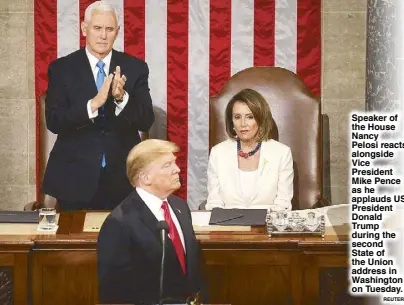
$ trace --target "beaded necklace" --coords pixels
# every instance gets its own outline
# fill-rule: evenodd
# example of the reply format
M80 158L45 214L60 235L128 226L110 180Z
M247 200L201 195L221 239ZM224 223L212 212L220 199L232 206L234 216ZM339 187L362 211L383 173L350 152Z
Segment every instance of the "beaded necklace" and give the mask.
M258 143L254 150L250 151L251 152L246 153L241 150L241 143L239 139L237 141L237 151L239 156L246 159L251 156L252 156L259 150L261 146L261 142L258 142Z

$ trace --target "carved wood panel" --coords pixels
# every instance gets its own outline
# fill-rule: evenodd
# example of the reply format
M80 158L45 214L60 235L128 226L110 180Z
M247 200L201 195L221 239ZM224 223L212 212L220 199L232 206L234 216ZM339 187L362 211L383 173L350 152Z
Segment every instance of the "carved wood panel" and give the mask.
M351 296L348 291L348 268L338 267L324 267L319 269L319 279L320 283L319 300L319 304L336 305L365 305L365 299Z
M0 304L5 305L12 305L14 304L13 291L13 268L11 267L0 267Z

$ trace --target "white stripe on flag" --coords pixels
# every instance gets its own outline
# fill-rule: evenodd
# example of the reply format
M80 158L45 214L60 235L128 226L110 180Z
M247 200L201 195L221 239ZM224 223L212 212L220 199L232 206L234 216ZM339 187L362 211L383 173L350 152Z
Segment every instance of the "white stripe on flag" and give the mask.
M145 59L149 66L150 73L149 76L149 86L155 112L155 122L150 130L150 138L167 139L167 80L167 5L166 1L160 0L145 0Z
M57 0L57 58L62 57L67 55L79 49L80 45L80 28L79 5L79 0L72 0L68 1L62 0Z
M275 66L285 68L293 72L296 72L297 68L297 0L276 0L275 5Z
M246 68L252 67L254 62L254 0L232 0L231 7L232 7L231 14L231 75L232 75Z
M105 0L105 2L107 2L113 6L117 11L118 15L118 24L120 28L118 35L114 43L114 48L115 50L123 52L124 50L124 5L123 0Z
M198 207L207 196L207 191L206 187L207 183L207 171L209 135L209 25L210 19L209 8L209 0L198 0L200 1L189 0L189 39L188 88L188 151L187 200L191 209L198 209Z

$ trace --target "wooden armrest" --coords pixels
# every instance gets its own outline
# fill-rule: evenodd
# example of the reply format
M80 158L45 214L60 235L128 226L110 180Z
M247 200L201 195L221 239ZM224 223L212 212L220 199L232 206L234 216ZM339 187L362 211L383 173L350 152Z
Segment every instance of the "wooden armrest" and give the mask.
M56 208L57 212L59 208L57 201L54 197L47 195L45 195L44 201L34 201L29 203L24 206L24 211L35 211L41 209L39 208L49 207Z
M201 203L198 207L198 210L206 210L206 206L207 202L205 199L205 201Z
M329 206L331 205L329 201L323 198L319 199L313 206L312 209L324 207Z
M41 208L42 206L43 208L43 203L38 201L34 201L29 203L24 206L24 211L35 211Z

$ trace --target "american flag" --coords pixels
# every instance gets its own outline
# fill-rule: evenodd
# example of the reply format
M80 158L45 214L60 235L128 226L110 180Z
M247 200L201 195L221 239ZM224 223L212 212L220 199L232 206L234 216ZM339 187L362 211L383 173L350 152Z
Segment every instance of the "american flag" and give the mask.
M156 115L156 121L150 132L151 137L168 139L178 144L181 149L177 159L184 182L177 195L187 200L191 208L196 209L201 202L206 199L207 169L209 146L208 128L209 116L208 109L209 97L216 95L232 75L246 68L254 66L275 66L282 67L297 73L314 94L320 94L321 68L321 0L107 0L116 7L119 15L120 32L114 46L115 49L146 60L150 68L149 84ZM47 88L47 67L50 62L72 52L85 45L85 41L80 32L80 23L83 19L85 8L94 1L90 0L35 0L35 76L37 101ZM39 121L39 104L37 110L37 124ZM39 147L37 143L37 157Z

